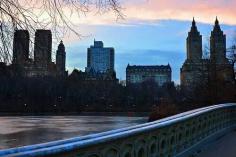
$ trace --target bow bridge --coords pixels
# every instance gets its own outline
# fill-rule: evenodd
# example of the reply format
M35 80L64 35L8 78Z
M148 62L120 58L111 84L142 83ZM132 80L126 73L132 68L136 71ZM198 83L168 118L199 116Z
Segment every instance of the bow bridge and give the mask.
M221 104L197 109L166 118L157 121L120 129L84 136L41 144L3 150L0 151L0 156L15 157L25 157L29 156L42 157L99 157L174 157L187 157L191 156L200 148L205 144L215 140L217 138L230 132L236 128L236 103L232 103L228 104Z

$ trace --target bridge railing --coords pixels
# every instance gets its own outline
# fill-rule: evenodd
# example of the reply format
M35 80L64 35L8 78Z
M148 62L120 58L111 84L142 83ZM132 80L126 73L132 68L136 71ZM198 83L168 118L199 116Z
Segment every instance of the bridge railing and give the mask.
M235 102L230 104L222 104L198 109L186 112L160 120L131 127L95 134L63 140L41 144L10 149L0 151L0 156L17 157L36 156L81 157L161 157L184 156L191 154L194 150L205 142L229 131L235 128L236 124L236 106Z

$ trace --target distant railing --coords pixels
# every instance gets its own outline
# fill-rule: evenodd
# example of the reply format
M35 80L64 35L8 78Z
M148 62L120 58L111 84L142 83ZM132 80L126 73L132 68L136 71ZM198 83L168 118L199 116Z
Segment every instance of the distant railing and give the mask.
M185 156L190 154L205 142L211 139L213 139L222 134L225 134L235 128L236 128L236 103L232 103L228 104L222 104L198 109L186 112L180 114L156 121L126 128L109 131L101 133L95 134L52 142L4 150L0 150L0 156L15 157L40 156L45 157L49 156L66 157L160 157Z

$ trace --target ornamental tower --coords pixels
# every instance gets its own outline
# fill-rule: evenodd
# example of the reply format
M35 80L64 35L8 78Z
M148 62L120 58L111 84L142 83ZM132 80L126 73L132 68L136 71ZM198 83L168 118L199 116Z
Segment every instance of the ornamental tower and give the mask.
M213 31L211 32L210 43L210 57L211 61L212 61L218 64L225 63L227 61L226 56L226 36L221 29L217 17L216 18L216 19Z
M193 19L191 29L189 33L188 32L187 43L187 60L198 61L201 59L202 59L202 37L197 29L196 24L194 18Z
M56 64L57 70L59 74L60 75L64 75L65 73L65 64L66 56L65 47L63 43L63 42L62 40L58 46L58 48L56 54Z

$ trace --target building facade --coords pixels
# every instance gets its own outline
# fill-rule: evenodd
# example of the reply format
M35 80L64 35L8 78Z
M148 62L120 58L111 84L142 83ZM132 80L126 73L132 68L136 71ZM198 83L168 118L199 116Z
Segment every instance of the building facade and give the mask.
M134 65L132 66L128 64L128 65L126 69L126 84L128 85L130 84L141 83L148 80L152 80L156 82L157 84L161 86L162 85L165 83L167 83L171 82L171 73L172 71L170 65L163 65L145 66L141 66Z
M62 42L59 44L57 52L56 60L56 64L51 60L52 48L52 35L50 30L36 30L35 36L34 51L34 58L30 58L29 55L29 32L26 30L17 30L14 32L13 51L13 55L12 66L15 71L16 69L16 74L19 74L23 76L30 77L59 76L63 76L63 77L67 75L67 72L65 70L65 58L66 60L65 48Z
M19 31L15 31L14 35L13 44L13 58L12 63L15 64L23 64L27 62L29 57L29 32L26 30L17 30Z
M51 61L52 43L52 35L50 30L36 30L35 36L34 51L34 61L36 65L41 67L46 66L44 67L50 66Z
M91 47L87 49L87 64L86 71L93 71L97 73L102 73L113 72L114 70L114 59L115 61L114 52L114 48L110 47L104 47L102 41L95 41L94 39L94 45L90 46Z
M217 17L215 23L212 33L211 31L210 44L210 59L203 59L202 52L202 37L197 29L197 27L194 19L193 18L191 29L189 33L186 41L187 53L187 58L184 63L180 70L180 74L181 86L184 87L191 88L198 85L202 85L218 81L232 83L234 82L233 71L233 66L229 62L226 56L226 37L220 27Z

